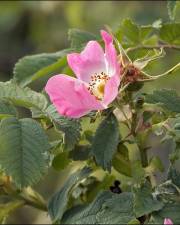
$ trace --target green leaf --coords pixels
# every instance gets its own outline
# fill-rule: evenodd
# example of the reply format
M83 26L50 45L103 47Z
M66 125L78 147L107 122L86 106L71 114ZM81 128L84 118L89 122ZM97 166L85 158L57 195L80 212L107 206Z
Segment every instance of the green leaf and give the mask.
M0 119L7 117L9 117L16 116L17 112L15 107L12 105L6 102L2 101L0 101Z
M77 29L73 29L75 28L68 30L68 38L71 43L71 47L74 48L80 48L89 41L92 40L97 40L97 37L93 34L86 31L81 30Z
M101 210L102 205L107 199L111 198L113 194L112 193L108 191L104 191L104 192L99 193L93 202L88 205L81 205L74 207L64 213L62 220L62 224L98 224L98 221L96 217L97 213Z
M118 40L122 43L123 42L129 46L134 46L138 44L142 44L145 40L149 39L149 36L152 30L152 27L150 26L142 26L142 27L136 24L130 19L128 18L129 19L124 19L121 25L120 26L118 33L117 31L117 36Z
M141 224L139 220L137 219L133 219L129 222L128 223L127 225L140 225Z
M58 171L61 170L62 170L67 167L67 166L71 161L68 156L68 152L63 152L54 157L53 162L52 160L52 165L54 169Z
M148 26L139 26L140 28L140 41L144 43L149 43L153 41L153 42L156 40L152 40L152 34L151 36L152 30L152 26L146 25Z
M135 216L133 212L133 198L132 193L125 192L118 195L114 194L111 199L107 199L104 204L103 203L102 209L97 215L99 225L100 224L126 224L132 220L133 219L135 219Z
M125 39L132 44L138 44L140 41L140 28L134 23L129 19L124 19L126 20L123 20L122 26L121 28Z
M52 121L54 124L57 130L63 132L65 136L65 143L66 147L68 150L72 150L72 149L76 143L77 143L80 138L81 125L79 120L75 119L70 119L66 117L60 116L53 105L51 105L46 109L45 113Z
M176 6L177 4L176 0L168 0L167 2L168 14L170 19L173 20L175 19L176 10Z
M90 156L90 146L88 145L76 145L74 149L73 150L69 152L69 156L72 160L73 158L73 161L82 161L87 160Z
M117 152L113 158L112 164L115 169L120 173L130 177L132 176L132 171L130 162L127 155L128 154L128 150L126 146L122 145L118 148L118 154Z
M43 130L40 126L36 121L29 118L22 119L18 120L18 119L12 117L12 118L3 119L0 125L0 164L5 172L12 177L16 185L20 188L37 183L43 176L46 173L48 165L47 157L48 151L50 147L47 137Z
M22 88L20 87L16 84L12 82L0 82L0 100L2 100L9 101L18 106L22 106L30 109L34 107L35 108L41 110L45 109L47 105L47 101L44 95L41 94L34 91L29 88Z
M177 170L172 166L169 168L168 175L168 180L169 178L172 182L173 183L179 188L180 188L180 172Z
M160 90L156 90L151 94L146 95L146 102L148 103L155 104L159 104L163 107L170 111L178 113L180 113L180 96L178 96L175 90L166 89L162 89Z
M101 123L97 129L92 143L92 153L95 157L95 159L98 165L99 165L105 170L111 170L111 163L112 159L117 147L119 140L119 131L118 122L114 114L111 114L105 118Z
M16 64L14 70L14 79L19 85L23 87L27 85L33 81L42 77L52 75L58 72L60 72L60 69L64 67L67 63L66 58L66 54L70 52L70 49L66 49L68 50L64 50L54 53L46 53L28 56L26 56L19 60Z
M147 182L140 188L133 188L134 198L134 210L136 217L140 217L147 214L154 212L152 211L157 211L161 209L163 207L163 203L157 200L153 197L151 188L149 183Z
M154 222L154 224L163 224L164 220L164 218L170 218L173 222L173 224L180 224L180 203L167 203L163 208L163 209L157 212L154 212L152 215L152 222Z
M171 180L167 180L166 182L159 185L155 188L155 190L154 194L156 197L157 198L164 202L173 202L171 201L177 202L175 201L180 202L179 198L180 196L180 192L178 187L174 184L173 184Z
M50 200L48 204L48 211L51 217L51 218L54 222L58 220L61 220L63 214L67 206L68 202L68 196L72 190L75 185L79 182L85 178L91 173L91 169L89 167L85 167L81 170L79 170L71 175L68 179L65 184L60 191L55 194Z
M98 194L96 198L93 202L88 205L81 206L77 206L67 211L64 215L62 221L63 224L117 224L126 224L136 217L133 214L133 207L132 194L130 193L114 194L110 192L106 191L103 192Z
M160 29L160 34L159 32L160 38L161 40L167 43L176 45L180 45L180 23L171 23L167 24L163 24L161 28Z
M87 198L87 202L92 202L95 198L98 193L103 190L106 191L104 190L109 190L110 186L115 182L113 181L117 178L113 175L107 174L103 177L104 178L100 180L96 180L89 185L87 195L86 194ZM94 177L89 177L92 178Z
M2 204L0 204L0 224L4 224L5 221L9 214L18 208L23 206L24 205L24 201L18 200L16 200L14 201Z
M162 163L162 162L158 156L153 156L155 157L152 157L150 161L148 166L145 168L145 171L148 173L146 174L151 174L158 171L162 172L164 171L164 167Z
M143 182L146 176L145 171L145 170L142 166L141 162L140 160L136 160L136 161L131 162L131 168L133 180L133 182L137 184L142 182L142 180Z

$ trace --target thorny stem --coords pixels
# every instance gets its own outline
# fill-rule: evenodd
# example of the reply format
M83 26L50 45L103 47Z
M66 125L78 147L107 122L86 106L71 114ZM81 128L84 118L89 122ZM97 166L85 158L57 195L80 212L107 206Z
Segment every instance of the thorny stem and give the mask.
M136 139L137 134L136 130L137 124L137 113L133 102L131 98L131 96L129 96L130 99L129 104L130 102L130 106L132 110L132 118L131 129L131 133L134 137ZM148 161L147 150L145 149L141 146L139 145L141 144L137 144L139 149L141 161L141 163L143 167L147 167L148 165Z
M131 133L136 141L137 135L137 130L136 132L137 122L138 116L137 111L135 107L133 100L132 102L132 98L133 97L129 96L129 103L131 104L129 104L132 110L132 118L131 129ZM147 149L142 146L141 145L141 144L137 142L137 146L139 150L141 160L141 164L143 168L147 167L148 165L148 160ZM145 178L150 182L151 186L152 184L151 179L149 176Z
M128 48L126 51L126 53L137 50L144 48L145 49L157 49L164 48L171 49L180 50L180 47L176 45L162 44L158 44L160 45L139 45L135 47Z
M135 139L136 137L136 133L137 117L137 113L134 108L134 103L133 105L132 99L130 99L129 104L132 110L132 119L131 123L126 114L123 110L118 101L116 101L116 103L118 107L118 108L123 114L127 121L128 128L130 129L130 133L125 137L125 139L130 136L133 135ZM147 167L148 165L148 163L147 150L143 148L139 145L138 146L140 152L141 162L143 167Z

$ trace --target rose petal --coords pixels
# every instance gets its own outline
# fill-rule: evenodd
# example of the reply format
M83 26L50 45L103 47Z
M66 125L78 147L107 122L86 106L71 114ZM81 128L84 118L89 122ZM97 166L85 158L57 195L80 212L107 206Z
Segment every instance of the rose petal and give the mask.
M171 219L167 218L165 218L164 221L164 225L173 225L173 223Z
M76 53L68 54L67 57L68 63L76 75L78 79L82 80L88 83L92 74L97 73L106 72L106 67L104 54L103 50L97 41L89 41L85 48L80 54Z
M98 110L103 108L101 104L95 97L91 95L87 89L86 84L76 79L63 74L59 75L57 75L50 78L47 83L45 89L48 94L49 95L52 102L55 106L58 112L62 115L73 118L78 118L84 115L93 110Z
M108 106L117 96L118 94L118 89L120 81L120 77L116 75L115 75L109 79L106 84L105 87L104 95L103 104L104 105Z
M105 56L108 66L108 72L107 72L109 76L113 76L115 73L118 74L120 73L120 64L118 62L117 53L115 48L113 44L113 40L110 34L109 35L106 31L102 30L101 31L101 35L105 43Z

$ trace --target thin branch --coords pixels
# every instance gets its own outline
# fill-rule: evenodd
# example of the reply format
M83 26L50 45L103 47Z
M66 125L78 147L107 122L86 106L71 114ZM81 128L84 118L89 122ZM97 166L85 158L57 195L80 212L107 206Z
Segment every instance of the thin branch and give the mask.
M126 120L126 124L129 130L130 130L130 125L131 123L129 119L126 114L122 108L122 107L119 103L117 99L115 102L115 103L117 107L121 112L125 118Z
M43 211L47 212L47 206L44 204L37 202L29 200L30 199L23 198L23 199L25 202L25 204L38 209Z
M150 81L151 80L155 80L161 77L163 77L167 75L169 75L173 73L180 68L180 63L177 64L173 67L167 71L161 74L152 76L148 74L143 71L143 74L147 76L149 78L146 80Z
M11 195L17 199L24 201L24 204L22 205L27 205L40 210L47 212L47 206L46 205L39 202L35 201L29 199L24 196L16 195Z
M21 196L16 193L11 193L13 194L9 194L8 196L15 200L19 200L20 204L19 203L19 207L26 206L30 206L34 208L38 209L42 211L47 212L48 210L46 205L35 201L33 201L23 196Z
M14 199L16 199L22 201L22 206L25 205L27 205L40 210L47 212L47 205L45 201L42 201L40 198L39 200L32 197L32 196L22 193L24 192L19 193L17 192L13 192L9 194L10 197Z

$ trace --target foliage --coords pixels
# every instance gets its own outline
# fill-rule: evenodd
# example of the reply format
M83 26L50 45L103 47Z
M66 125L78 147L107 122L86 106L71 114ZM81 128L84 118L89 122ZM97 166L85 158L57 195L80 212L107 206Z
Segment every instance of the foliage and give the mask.
M133 214L132 194L130 193L122 193L121 195L113 194L110 192L107 191L100 193L93 202L88 205L83 207L77 206L76 207L71 209L65 213L64 217L61 221L66 224L71 224L74 220L76 224L81 224L85 223L90 224L109 224L110 222L114 224L125 224L135 218Z
M66 65L66 57L63 57L71 50L65 50L60 52L45 54L41 54L29 56L27 56L19 60L16 64L14 70L14 80L19 84L22 86L25 86L34 81L44 76L51 75L53 74Z
M173 20L175 19L176 11L177 4L176 0L170 1L168 0L167 4L168 12L170 19Z
M68 195L71 191L74 185L75 185L83 179L87 177L91 171L91 169L87 167L86 167L81 170L76 172L77 173L72 174L65 184L63 188L52 197L48 205L48 207L49 213L53 221L60 220L61 220L62 216L68 202Z
M153 93L146 96L146 102L148 103L155 104L159 104L163 107L172 112L180 113L180 98L176 92L175 90L161 89L163 90L155 90Z
M111 114L105 118L101 123L97 129L95 135L93 139L92 146L92 150L91 148L92 153L95 157L96 161L98 165L102 166L102 168L106 170L106 169L110 171L111 169L111 163L113 156L114 153L117 147L117 145L119 141L119 137L118 122L116 118L113 114Z
M81 47L81 46L85 44L89 41L92 40L96 40L97 38L96 36L88 32L76 29L70 29L68 33L68 38L71 43L71 47L73 48L77 48L77 49Z
M31 185L39 181L39 180L45 173L47 169L48 165L48 151L50 146L48 142L47 136L45 134L43 130L37 122L29 118L24 118L19 120L13 116L12 118L2 119L0 127L0 163L2 168L6 173L6 174L10 176L19 188Z
M162 77L168 79L180 67L179 63L162 74L155 76L148 74L146 70L151 62L158 64L158 59L165 56L164 52L168 49L179 51L180 47L179 32L179 23L175 21L176 2L168 1L168 10L171 23L165 23L156 20L153 24L140 26L130 19L123 20L116 31L112 31L108 28L114 39L119 57L122 61L123 73L119 89L119 94L109 108L99 112L92 112L79 119L73 119L60 115L43 91L38 92L32 89L31 84L41 78L46 80L50 76L68 71L72 75L67 64L66 56L69 52L80 51L91 40L101 41L99 37L86 31L78 29L71 29L68 34L71 48L53 53L46 53L24 57L15 64L13 79L7 82L0 82L0 200L4 205L0 204L0 220L2 224L10 213L17 208L27 205L47 212L53 223L72 224L135 224L162 223L165 217L171 218L174 223L180 223L179 211L180 207L180 199L179 184L180 173L177 165L180 159L180 135L179 131L180 95L173 89L159 89L149 93L144 93L143 85L147 82L154 82ZM70 167L73 171L58 192L52 195L49 200L45 199L37 192L32 189L48 172L48 168L52 168L62 173ZM161 161L161 158L153 153L154 141L150 141L152 137L156 138L159 146L164 145L170 149L167 161L168 165ZM157 182L155 174L163 171L164 167L169 171L161 183ZM23 107L28 111L26 116L20 111ZM166 51L167 56L171 58L170 51ZM173 144L168 147L169 140ZM133 68L137 73L133 75ZM5 202L3 197L8 197Z

